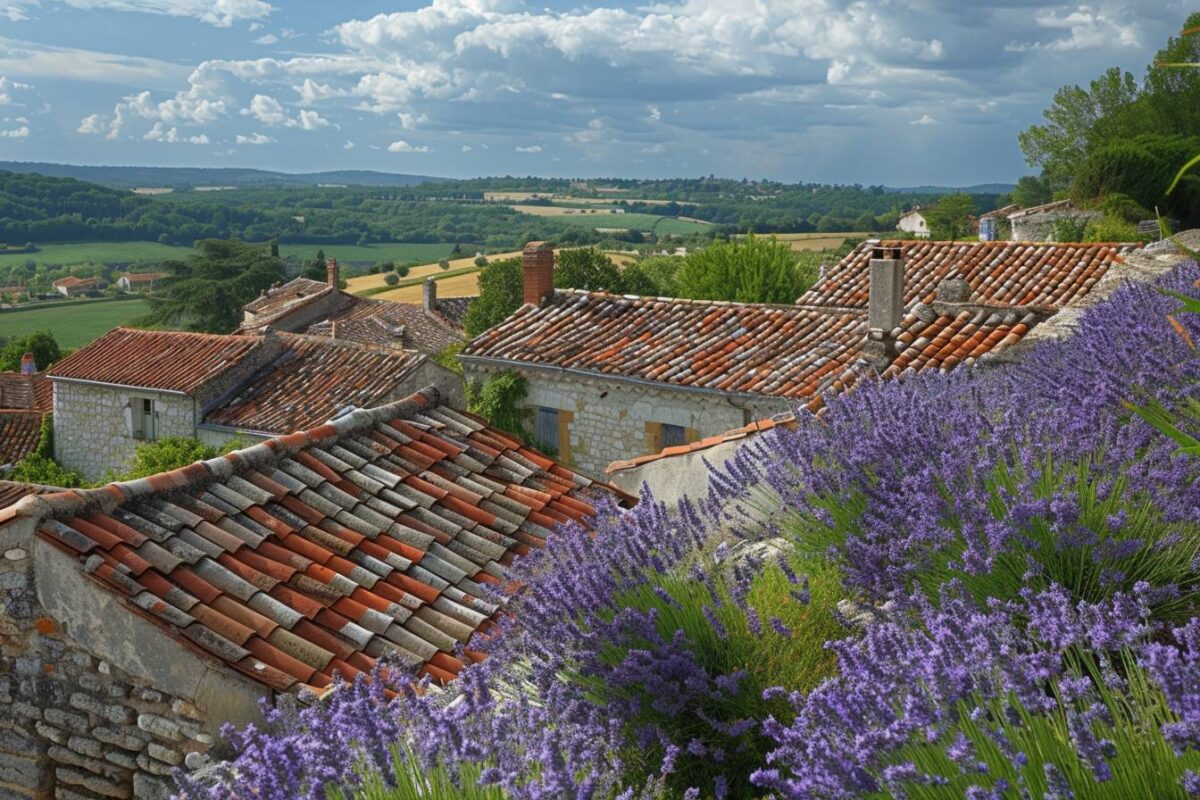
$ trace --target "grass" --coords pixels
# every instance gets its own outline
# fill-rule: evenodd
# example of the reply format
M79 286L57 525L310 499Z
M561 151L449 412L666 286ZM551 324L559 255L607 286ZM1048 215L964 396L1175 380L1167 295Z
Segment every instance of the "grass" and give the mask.
M165 245L154 242L94 242L38 245L37 251L32 253L0 253L0 267L20 265L31 259L38 264L66 265L111 264L182 259L192 254L192 248Z
M531 206L513 205L513 209L531 216L554 217L570 223L597 229L652 231L659 234L686 235L705 231L713 228L710 223L695 220L639 213L612 214L599 210L595 213L578 214L576 209L560 206Z
M390 261L395 263L414 262L423 263L434 262L451 254L454 245L446 243L380 243L363 246L334 244L330 245L312 244L280 244L280 255L284 257L294 257L306 260L312 260L319 249L328 257L333 257L343 262L360 262L365 261L374 263ZM474 246L464 246L464 250L474 251Z
M147 313L150 307L144 299L136 299L97 302L84 300L68 305L57 305L51 308L32 308L0 312L0 338L10 338L24 335L41 330L51 330L60 346L67 348L82 347L113 328L129 322Z
M6 253L0 250L0 267L24 264L28 259L40 264L67 265L88 265L142 262L154 262L171 259L183 259L193 254L193 248L142 242L89 242L39 245L35 253ZM433 262L452 253L453 245L445 243L380 243L366 246L349 245L291 244L280 244L280 256L311 260L320 249L328 256L347 262Z

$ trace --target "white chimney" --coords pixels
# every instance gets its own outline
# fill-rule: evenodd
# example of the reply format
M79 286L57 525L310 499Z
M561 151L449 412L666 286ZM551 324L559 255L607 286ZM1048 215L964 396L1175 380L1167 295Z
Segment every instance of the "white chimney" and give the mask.
M424 311L428 314L432 314L436 312L438 307L436 281L430 276L423 284L422 298Z
M899 325L903 315L904 301L904 272L905 264L899 247L875 246L872 251L869 267L869 284L868 327L872 332L880 330L885 338Z

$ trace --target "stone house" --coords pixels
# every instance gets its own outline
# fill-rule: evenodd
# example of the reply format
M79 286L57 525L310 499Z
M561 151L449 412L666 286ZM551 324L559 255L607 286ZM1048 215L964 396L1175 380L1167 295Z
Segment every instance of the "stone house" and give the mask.
M1060 305L1080 297L1131 247L1104 245L1048 245L912 240L862 243L791 306L638 297L553 289L554 251L534 242L523 253L525 304L507 320L469 342L460 355L466 379L479 381L512 370L527 378L529 422L534 437L544 448L589 474L601 475L609 464L693 443L803 405L817 408L827 393L845 390L864 377L895 377L926 369L947 369L977 362L1015 344Z
M219 447L237 437L250 442L323 423L350 406L374 405L407 395L430 382L442 387L449 403L462 404L461 378L413 351L376 347L322 337L268 333L260 335L219 335L117 328L54 366L48 373L52 383L56 459L93 481L125 468L139 443L170 436L192 437Z
M387 656L436 681L450 681L463 666L461 646L478 630L492 628L499 606L486 598L484 584L499 585L512 559L543 543L556 523L588 518L603 497L629 504L633 499L564 468L473 417L445 407L433 386L398 402L346 414L335 421L150 478L88 490L54 491L27 487L28 495L0 513L0 797L16 800L166 799L173 769L205 766L220 725L258 720L258 700L310 698L328 691L338 676L353 680Z
M705 494L709 474L705 462L718 466L727 462L744 446L776 428L794 428L798 422L795 413L787 412L709 437L687 445L611 464L606 472L609 482L625 491L638 492L644 484L648 485L657 499L670 504L676 503L684 496ZM1087 293L1063 292L1064 302L1054 306L1054 312L1022 337L1017 345L998 352L989 360L993 363L1009 362L1019 358L1021 353L1039 342L1057 338L1075 331L1080 316L1086 308L1107 298L1118 287L1127 281L1145 282L1153 280L1174 268L1187 257L1181 252L1167 246L1143 249L1124 248L1118 268L1111 268L1080 278L1059 278L1066 288L1073 284L1085 287ZM1183 234L1188 243L1200 241L1200 231ZM1047 288L1055 277L1046 275Z
M132 273L126 272L119 277L117 283L118 288L124 292L143 292L148 293L153 291L155 284L169 277L169 273Z
M917 238L929 238L930 234L928 223L923 213L921 206L916 206L901 216L896 225L896 229L902 232L910 233Z
M98 291L100 282L98 278L80 278L73 275L53 281L52 286L55 292L67 297L81 296Z
M1065 219L1073 220L1083 226L1088 222L1103 217L1100 211L1088 211L1077 208L1072 200L1062 200L1015 211L1006 216L1012 231L1012 239L1016 241L1055 241L1054 230L1056 223Z
M327 264L327 281L323 283L306 278L298 278L269 290L243 308L244 319L239 333L260 333L268 327L278 331L312 334L367 344L416 350L428 354L438 353L465 340L462 322L467 303L462 299L438 299L435 281L431 279L424 284L422 305L358 297L339 289L340 273L336 260L330 259Z
M1007 220L1010 215L1020 210L1020 205L1010 204L982 214L978 220L978 237L980 241L993 241L1011 238L1011 226Z

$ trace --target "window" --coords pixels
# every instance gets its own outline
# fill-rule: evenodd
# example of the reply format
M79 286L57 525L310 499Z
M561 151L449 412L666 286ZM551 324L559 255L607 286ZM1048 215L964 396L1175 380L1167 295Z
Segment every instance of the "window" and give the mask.
M687 436L685 427L663 423L661 426L661 445L663 448L676 446L685 444Z
M132 434L133 438L145 441L155 441L157 431L157 413L154 399L133 396L131 400L132 424Z
M540 446L544 449L557 452L560 448L559 425L559 412L555 409L543 407L538 407L536 413L535 437Z

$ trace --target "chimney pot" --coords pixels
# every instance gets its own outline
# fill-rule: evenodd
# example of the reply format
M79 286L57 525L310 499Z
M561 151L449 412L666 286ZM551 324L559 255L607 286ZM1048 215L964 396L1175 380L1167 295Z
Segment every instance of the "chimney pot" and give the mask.
M327 283L336 290L340 284L340 272L338 263L336 258L331 257L327 259Z
M873 248L869 268L868 328L875 330L882 330L886 336L899 326L903 314L904 292L904 272L905 264L899 247L878 246Z
M555 264L555 255L552 245L539 241L527 243L522 253L523 293L523 301L527 304L539 305L554 293L553 280Z
M37 367L35 355L31 352L26 352L21 359L20 370L22 374L31 375L37 373Z
M424 312L431 314L436 312L438 306L436 281L430 276L423 284L422 296Z

